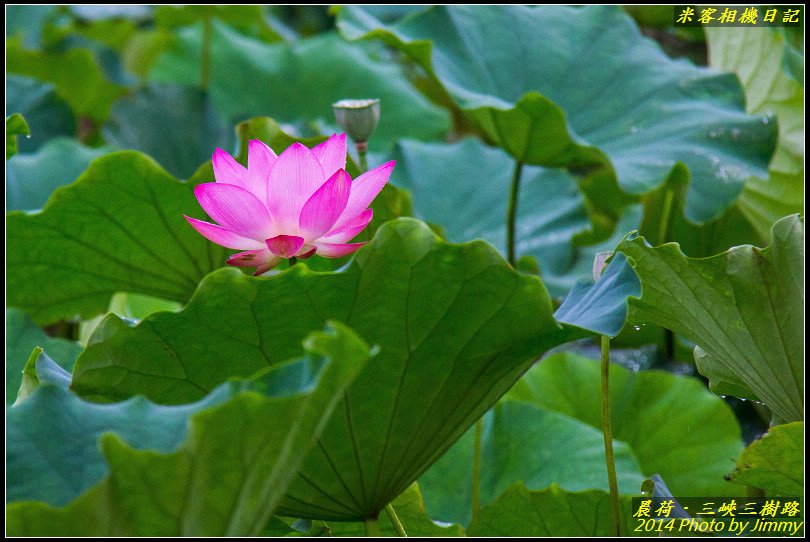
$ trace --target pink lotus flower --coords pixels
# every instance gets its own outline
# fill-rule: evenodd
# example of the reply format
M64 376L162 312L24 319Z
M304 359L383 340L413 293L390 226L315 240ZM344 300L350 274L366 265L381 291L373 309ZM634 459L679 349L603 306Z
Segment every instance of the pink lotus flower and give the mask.
M213 242L225 247L244 251L230 257L227 264L241 267L256 267L256 276L276 266L282 258L306 258L316 254L326 257L341 257L354 252L366 243L349 243L372 219L370 204L386 183L396 162L390 161L353 179L344 170L346 162L346 134L336 134L310 150L300 143L294 143L278 156L267 145L257 140L249 141L248 168L238 163L230 154L218 148L212 158L216 182L195 186L195 194L201 206L219 225L186 216L190 224L201 234Z

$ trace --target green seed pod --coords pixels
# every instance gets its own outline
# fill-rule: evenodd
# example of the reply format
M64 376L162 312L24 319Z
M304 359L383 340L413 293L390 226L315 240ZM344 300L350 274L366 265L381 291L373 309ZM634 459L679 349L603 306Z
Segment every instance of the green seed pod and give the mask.
M333 104L333 108L336 119L341 128L357 143L362 143L366 142L374 130L380 117L380 99L365 99L363 100L341 100Z

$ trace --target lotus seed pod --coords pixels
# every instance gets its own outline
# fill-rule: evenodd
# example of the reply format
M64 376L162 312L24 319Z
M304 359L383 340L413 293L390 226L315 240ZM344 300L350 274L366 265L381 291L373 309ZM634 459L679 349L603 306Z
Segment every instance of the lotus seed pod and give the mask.
M333 108L336 119L341 128L357 143L362 143L366 142L374 130L380 117L380 99L364 99L362 100L341 100L333 104Z

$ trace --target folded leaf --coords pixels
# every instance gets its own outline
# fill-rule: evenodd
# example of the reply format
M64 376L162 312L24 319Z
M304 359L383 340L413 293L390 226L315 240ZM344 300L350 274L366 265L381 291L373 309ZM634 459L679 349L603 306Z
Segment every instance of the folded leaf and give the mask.
M773 244L764 249L748 246L735 247L722 254L704 259L690 259L681 253L677 244L667 244L656 248L648 247L643 237L624 241L616 249L624 253L641 281L641 299L631 298L630 320L637 323L652 322L672 330L694 341L706 353L696 357L699 371L707 377L713 390L748 389L771 409L775 419L782 422L803 420L804 400L803 294L804 224L796 215L779 220L772 229Z
M81 350L81 345L66 339L50 337L24 313L17 309L6 309L6 404L9 405L14 402L20 386L23 370L30 355L35 347L40 347L62 366L70 371Z
M24 117L18 112L6 117L6 160L7 160L16 154L18 149L17 136L30 134L30 129Z
M616 254L595 283L584 281L578 282L555 313L555 318L559 321L611 337L618 335L624 325L627 314L627 297L640 295L640 282L622 254Z

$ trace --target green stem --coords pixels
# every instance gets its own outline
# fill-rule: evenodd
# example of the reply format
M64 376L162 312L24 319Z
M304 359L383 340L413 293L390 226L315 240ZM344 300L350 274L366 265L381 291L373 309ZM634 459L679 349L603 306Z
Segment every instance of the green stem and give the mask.
M366 537L380 537L381 535L377 516L373 518L366 518L364 521L366 533Z
M657 240L659 245L666 243L670 226L671 216L674 198L674 194L672 190L667 190L665 195L661 218L659 224L659 228Z
M387 514L389 519L400 537L406 537L408 536L392 505L390 503L384 508Z
M357 142L355 143L358 154L360 173L364 173L368 170L367 159L367 142Z
M610 344L610 338L606 336L601 336L601 391L602 421L607 470L611 501L615 525L616 536L622 536L621 529L621 515L614 457L610 410L609 377L610 360L609 356Z
M297 262L297 257L294 256L288 259L288 267L293 267Z
M475 434L473 454L472 477L472 521L476 520L480 511L480 484L481 462L481 448L483 432L483 419L479 418L475 426Z
M660 219L657 243L659 246L668 242L669 233L674 197L674 192L668 189L665 194L662 212ZM668 361L675 359L675 342L674 333L668 329L664 329L664 344L665 354Z
M211 57L212 25L210 15L203 18L203 33L202 38L201 61L200 88L205 91L207 91L210 85L211 69Z
M508 262L514 267L516 263L515 250L515 232L516 214L517 210L520 181L523 165L522 161L516 161L512 179L506 219L507 224L507 246Z

